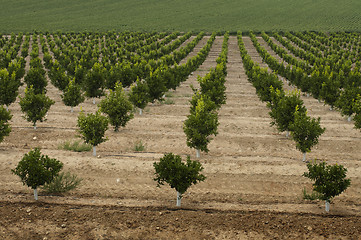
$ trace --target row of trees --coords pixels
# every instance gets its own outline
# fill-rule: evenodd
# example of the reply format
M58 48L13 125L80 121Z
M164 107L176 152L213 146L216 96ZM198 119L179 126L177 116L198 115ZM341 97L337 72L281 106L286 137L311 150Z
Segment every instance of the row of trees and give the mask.
M290 130L292 137L296 142L296 147L304 154L303 161L306 159L306 152L309 152L314 145L318 143L318 137L326 130L320 126L320 118L317 119L307 116L307 111L303 104L298 91L294 91L287 94L282 90L282 84L274 73L268 73L266 69L260 68L251 58L248 54L243 42L241 33L238 33L238 39L241 55L245 69L249 79L256 88L261 100L267 102L267 105L271 110L269 114L272 119L271 125L276 125L279 131L287 131L286 136ZM332 198L340 194L347 189L350 184L350 179L346 179L346 174L347 170L341 165L328 165L324 162L319 163L315 162L313 163L309 162L307 165L309 171L302 175L315 181L313 185L314 190L320 194L320 198L325 201L326 211L329 211L330 202Z
M216 61L217 63L216 67L213 69L203 77L198 76L197 80L201 89L195 89L192 85L191 87L193 91L193 95L191 100L190 113L184 123L183 129L187 137L187 145L192 148L196 148L196 155L198 159L200 156L200 151L209 152L208 146L212 135L216 136L218 132L217 129L219 124L218 119L218 114L217 110L226 102L225 83L225 78L227 74L226 66L227 62L229 33L225 33L221 52Z
M347 116L350 122L352 115L355 115L355 127L357 128L360 110L358 108L361 92L360 88L361 84L360 61L358 61L360 55L353 50L353 54L346 56L345 51L339 51L338 45L329 43L327 51L321 47L323 54L317 54L317 58L310 52L308 55L314 59L312 69L307 69L293 65L292 68L292 74L283 74L282 70L280 74L289 79L291 83L300 88L302 91L311 93L317 99L322 100L329 105L331 110L335 107L340 111L343 116ZM277 34L273 34L280 43L281 43L294 54L305 50L297 48L281 37ZM307 49L315 49L311 52L322 52L311 46L306 42L303 42L293 35L286 34L296 44ZM305 37L298 33L296 35L305 41L312 42L314 46L325 46L323 44ZM273 49L280 48L269 38L263 33L263 37ZM305 59L305 55L297 55ZM284 59L285 54L279 55ZM278 68L282 68L281 63ZM281 52L276 50L276 53Z
M273 120L270 125L277 125L278 130L282 132L285 131L287 136L290 131L292 132L292 138L296 141L296 146L303 154L303 161L306 161L306 153L311 151L311 148L318 143L318 137L326 130L320 126L320 118L316 119L307 116L307 111L303 104L303 102L300 98L300 93L296 91L286 94L282 88L283 83L280 81L275 73L268 73L267 69L261 69L252 61L244 47L242 39L239 39L239 43L241 51L241 56L243 53L244 65L253 67L247 69L249 77L259 95L261 100L267 102L267 106L271 109L270 115ZM269 55L263 47L259 45L253 33L249 34L257 50L261 55L263 57L267 56L267 59L273 59L272 62L276 61L273 57Z

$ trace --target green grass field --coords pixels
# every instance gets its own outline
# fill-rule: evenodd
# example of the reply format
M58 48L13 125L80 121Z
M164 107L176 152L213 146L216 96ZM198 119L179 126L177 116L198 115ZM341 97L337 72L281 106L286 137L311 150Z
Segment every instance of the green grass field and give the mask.
M204 31L208 32L215 31L228 31L235 32L239 30L244 31L250 30L257 31L299 31L306 30L329 31L361 31L361 0L342 1L338 0L211 0L60 0L0 0L0 32L4 33L17 32L31 32L35 30L46 31L55 31L59 30L66 31L104 31L111 30L122 31L126 30L135 31Z

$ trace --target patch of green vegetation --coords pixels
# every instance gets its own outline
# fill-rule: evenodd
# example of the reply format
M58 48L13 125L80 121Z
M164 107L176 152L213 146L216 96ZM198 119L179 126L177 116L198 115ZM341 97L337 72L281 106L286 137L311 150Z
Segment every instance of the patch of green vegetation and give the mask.
M315 191L310 192L312 193L307 193L307 191L305 187L303 190L303 199L306 200L317 200L322 198L322 194L319 193Z
M137 152L140 152L145 151L145 146L141 140L139 141L137 141L134 145L134 146L133 150Z
M172 92L171 92L166 92L164 96L167 98L175 97L174 96Z
M169 98L165 99L162 103L167 105L171 105L175 104L174 100Z
M73 141L66 141L59 145L58 148L60 149L77 152L81 152L90 151L92 150L92 146L83 142L80 140L77 140Z
M161 0L95 0L91 1L81 0L76 1L68 0L18 0L16 1L1 1L0 16L0 32L6 33L15 32L31 32L35 30L46 31L73 31L77 32L90 31L105 31L109 30L122 31L192 31L196 32L203 31L209 32L218 31L225 31L236 32L240 30L244 32L251 30L256 31L301 31L305 30L326 31L361 31L361 16L358 11L361 7L361 1L357 0L342 1L336 0L320 0L316 1L308 0L291 1L287 0L228 0L224 1L212 0L175 0L171 1Z
M76 174L72 174L69 172L63 172L58 175L49 183L44 185L42 188L45 192L50 193L56 194L65 193L71 190L75 189L81 184L82 180L82 178L78 178Z

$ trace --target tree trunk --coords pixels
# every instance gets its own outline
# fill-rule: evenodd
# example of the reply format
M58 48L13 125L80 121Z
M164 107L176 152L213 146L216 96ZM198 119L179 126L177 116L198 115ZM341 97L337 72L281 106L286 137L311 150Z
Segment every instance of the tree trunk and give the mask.
M348 122L351 122L352 118L352 116L348 116L348 120L347 118Z
M331 105L329 109L331 110L329 111L333 111L333 106Z
M307 161L306 160L306 152L304 152L303 155L303 162Z
M308 93L305 95L308 97L310 97L310 94Z
M9 109L7 104L6 107L7 112L9 112Z
M74 111L73 106L71 106L71 113L75 112Z
M286 137L289 138L289 131L287 129L286 133Z
M96 146L93 146L93 156L96 156Z
M35 188L34 191L34 198L37 202L38 199L38 195L37 188Z
M144 109L139 108L139 115L142 115L142 110Z
M325 202L325 211L328 212L329 212L330 208L330 202L331 201L327 200Z
M199 158L200 158L200 149L196 149L196 157Z
M33 125L35 131L37 129L36 126L36 121Z
M179 207L181 206L181 202L182 196L177 190L177 201L176 206Z
M95 98L93 98L93 103L95 106Z

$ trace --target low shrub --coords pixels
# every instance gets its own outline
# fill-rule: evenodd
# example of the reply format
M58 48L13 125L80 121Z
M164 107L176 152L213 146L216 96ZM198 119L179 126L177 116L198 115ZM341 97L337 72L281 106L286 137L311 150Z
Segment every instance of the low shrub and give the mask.
M54 194L64 193L75 189L81 184L82 180L81 178L77 177L77 175L76 174L72 174L69 172L62 172L54 178L51 182L43 185L42 188L45 192L50 193L56 193Z

